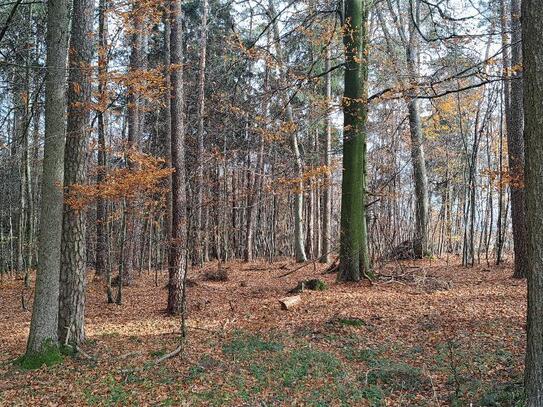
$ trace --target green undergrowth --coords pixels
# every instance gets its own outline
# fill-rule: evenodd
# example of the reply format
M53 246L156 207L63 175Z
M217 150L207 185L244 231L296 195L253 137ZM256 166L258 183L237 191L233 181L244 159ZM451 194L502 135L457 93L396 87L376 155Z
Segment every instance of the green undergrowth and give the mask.
M42 347L41 351L28 353L18 358L13 363L24 370L34 370L43 367L44 365L50 367L62 363L66 355L67 356L73 356L74 353L71 347L65 346L59 346L50 342L46 342Z

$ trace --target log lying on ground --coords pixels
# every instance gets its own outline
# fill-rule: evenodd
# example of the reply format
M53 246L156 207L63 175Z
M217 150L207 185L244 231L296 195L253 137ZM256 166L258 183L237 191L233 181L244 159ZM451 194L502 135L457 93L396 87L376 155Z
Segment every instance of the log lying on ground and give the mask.
M283 298L279 300L280 305L281 303L281 308L284 310L288 310L294 307L300 303L301 301L301 296L299 295L295 295L297 296L292 296Z

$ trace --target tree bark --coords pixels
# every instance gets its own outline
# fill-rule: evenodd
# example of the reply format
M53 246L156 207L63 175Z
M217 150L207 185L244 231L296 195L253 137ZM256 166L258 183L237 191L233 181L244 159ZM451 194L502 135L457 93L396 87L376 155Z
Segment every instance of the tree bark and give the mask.
M207 42L207 29L208 11L209 7L208 0L202 0L202 16L201 25L200 48L198 88L198 143L197 186L196 222L195 227L196 231L195 254L195 263L199 265L203 265L203 240L205 231L203 229L203 216L204 194L205 189L204 180L204 128L205 106L205 76L206 64Z
M54 345L58 343L58 304L60 259L61 255L62 213L63 192L62 194L66 105L66 64L68 45L68 2L64 0L49 0L47 4L47 32L46 41L47 45L45 89L45 138L43 164L41 208L38 250L38 263L32 317L27 346L27 354L41 351L48 342Z
M90 113L92 66L94 0L74 0L70 46L69 69L67 133L64 162L64 184L66 192L70 195L72 186L84 184L86 177L86 164L88 143L90 134ZM62 343L68 342L77 345L83 342L85 338L84 314L85 304L86 235L84 210L68 202L64 203L61 255L59 309L59 319L58 323L59 337Z
M98 82L99 108L97 114L98 140L98 159L97 182L99 186L104 181L106 173L106 152L105 129L105 111L108 101L106 88L107 84L107 18L106 14L107 4L107 0L100 0L99 5L98 62ZM107 220L107 207L105 199L98 195L96 206L96 266L96 274L100 276L105 276L108 270L107 263L107 249L108 249L106 224ZM109 294L110 288L108 284L108 302L113 301Z
M366 167L366 132L367 110L367 27L368 10L365 0L345 0L344 34L345 62L344 95L343 100L344 120L343 167L340 236L340 265L338 279L344 281L358 281L370 272L367 242L367 232L365 210Z
M183 59L182 4L182 0L172 0L171 5L171 24L170 57L171 87L171 142L172 164L175 171L172 176L172 211L171 244L169 255L169 277L167 313L176 314L182 311L183 300L182 295L184 291L183 287L185 275L186 239L187 230L186 219L185 161L185 151L184 140L185 136L184 117Z
M511 72L510 123L507 134L510 183L511 213L514 249L514 278L522 278L526 277L527 261L526 247L527 243L527 234L524 184L523 180L524 168L523 108L522 104L523 96L522 73L522 30L520 16L521 11L520 0L511 0Z
M543 69L543 24L543 0L523 0L522 5L522 36L524 40L522 48L524 59L524 103L525 125L524 133L526 158L525 173L528 247L527 252L529 269L527 273L528 283L527 330L527 344L525 366L525 381L526 407L543 407L543 245L542 241L543 227L543 163L543 77L541 73Z
M325 130L325 139L323 144L324 156L323 164L327 167L324 174L323 199L322 232L322 256L320 259L321 264L330 262L331 234L332 197L331 161L331 151L332 147L331 138L332 133L331 112L327 110L325 120L326 129ZM325 82L325 91L326 105L330 110L332 95L332 85L330 68L331 50L328 46L325 64L325 71L327 72Z

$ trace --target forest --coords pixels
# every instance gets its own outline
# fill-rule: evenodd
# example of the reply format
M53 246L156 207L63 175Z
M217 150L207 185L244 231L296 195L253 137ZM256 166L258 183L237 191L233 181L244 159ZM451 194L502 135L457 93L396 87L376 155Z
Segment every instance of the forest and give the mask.
M543 407L543 0L0 0L0 406L448 406Z

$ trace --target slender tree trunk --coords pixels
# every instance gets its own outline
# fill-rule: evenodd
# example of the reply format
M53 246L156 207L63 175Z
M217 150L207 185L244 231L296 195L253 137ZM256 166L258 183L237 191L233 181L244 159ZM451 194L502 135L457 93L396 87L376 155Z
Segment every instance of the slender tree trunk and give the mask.
M163 105L161 112L162 121L161 134L162 155L165 160L165 164L167 168L171 168L171 147L172 143L171 124L171 95L170 72L170 39L171 31L169 2L165 7L163 15L164 27L164 47L163 52L164 76L166 88ZM168 191L167 195L166 210L164 216L164 227L163 234L167 242L168 252L170 245L172 218L172 201L171 186L172 178L171 176L164 180ZM163 267L162 261L160 266Z
M99 4L98 63L98 82L99 108L97 114L98 140L98 159L97 182L99 186L104 181L107 169L106 165L105 112L108 102L106 86L107 84L107 18L106 14L107 4L107 0L100 0ZM107 249L108 249L106 224L107 220L107 207L105 199L101 196L98 196L96 207L96 274L100 276L105 276L108 270L107 263ZM108 303L111 298L109 294L111 287L108 287Z
M83 184L86 178L86 162L87 150L90 133L90 114L93 36L94 0L75 0L73 6L70 47L71 51L69 61L68 112L66 145L65 152L64 185L69 195L72 185ZM63 343L68 342L78 345L85 339L84 317L85 299L85 271L86 267L85 218L83 210L69 200L64 205L62 240L62 255L60 273L59 317L59 338Z
M413 176L415 187L415 234L413 244L414 253L416 258L422 258L428 251L428 184L423 145L423 137L421 128L420 117L417 98L413 98L408 102L409 120L411 140L411 155L413 170Z
M171 35L170 46L171 90L171 128L172 140L171 149L174 172L172 176L172 212L171 245L169 256L169 279L167 312L173 315L182 311L185 273L186 242L187 227L186 220L185 160L184 133L184 115L183 64L182 0L172 0L171 5Z
M414 92L409 94L408 105L410 131L411 141L411 155L413 170L413 177L415 189L415 232L413 249L415 257L421 258L429 251L428 242L428 206L429 202L428 191L428 183L424 151L423 136L420 117L418 100ZM409 27L409 38L406 42L406 54L407 66L410 78L413 84L417 81L419 73L418 50L418 43L417 39L418 33L414 26L413 20L411 17ZM418 2L416 2L414 16L418 21Z
M58 313L59 277L61 249L63 192L61 187L63 183L66 100L65 88L66 84L66 64L68 45L68 2L64 0L49 0L47 4L47 43L45 97L45 138L43 164L41 206L38 251L38 263L32 317L27 346L27 354L41 351L48 342L54 345L58 343Z
M324 164L326 168L324 176L323 195L322 237L322 256L319 261L322 263L327 263L330 261L331 241L332 192L331 187L332 178L331 177L331 153L332 145L331 140L332 132L331 113L329 110L331 106L332 92L332 85L330 68L331 50L328 46L325 64L326 75L325 90L326 104L328 108L325 119L325 139L323 144L324 156Z
M295 174L297 181L295 185L294 220L294 253L297 262L303 262L307 260L304 244L303 216L304 202L303 167L303 161L299 147L298 132L297 126L295 121L291 102L289 92L285 91L283 95L283 102L286 113L286 117L291 133L291 147L294 157ZM273 34L276 52L276 58L279 65L281 85L284 89L287 85L287 76L281 43L279 29L275 18L277 14L272 0L269 3L270 15L272 20Z
M528 267L526 250L527 244L524 181L524 165L523 108L522 104L523 96L522 73L522 30L520 17L521 9L520 0L511 0L511 64L513 69L511 71L510 126L507 133L510 183L511 214L514 249L514 278L524 278Z
M525 130L524 129L526 160L525 171L528 249L527 254L529 268L527 274L528 281L527 344L525 366L525 381L526 407L543 407L543 245L542 241L543 219L543 176L543 108L543 77L541 73L543 69L543 24L543 2L539 0L523 0L522 5L522 28L524 65L524 98Z
M365 210L366 162L367 79L367 24L368 12L365 0L345 0L344 36L345 58L345 87L343 100L344 120L343 167L341 211L340 252L340 267L338 279L345 281L358 281L366 275L370 275L370 269L367 242L367 232Z
M199 265L203 265L203 252L202 254L204 232L203 227L203 216L204 194L205 189L204 180L204 129L205 107L205 76L206 64L207 42L207 29L208 11L209 7L208 0L202 0L202 13L200 43L199 74L198 83L198 148L197 179L196 225L195 226L196 231L195 254L195 263Z
M136 86L129 86L127 99L128 119L128 125L127 146L128 150L127 159L127 164L130 170L134 170L136 165L130 156L130 153L139 148L138 144L141 137L141 104L139 92ZM126 285L130 285L132 278L132 271L134 259L134 251L137 219L134 215L135 207L133 200L127 200L126 217L126 237L125 248L122 254L123 268L122 266L123 278ZM143 39L144 23L143 16L138 12L139 4L136 0L133 0L132 9L133 31L131 38L130 70L133 75L137 75L137 72L142 69L144 60L143 51Z

